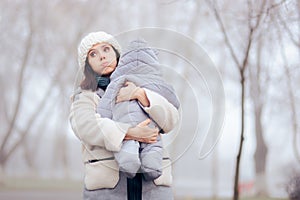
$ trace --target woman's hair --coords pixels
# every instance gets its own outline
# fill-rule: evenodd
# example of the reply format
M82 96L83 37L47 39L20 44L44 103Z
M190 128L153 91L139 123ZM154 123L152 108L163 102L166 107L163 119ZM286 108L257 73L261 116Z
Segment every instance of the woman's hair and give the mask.
M99 75L93 70L88 61L88 57L87 57L85 62L84 71L84 78L82 82L80 84L81 89L88 90L96 91L98 87L98 84L96 80L96 76ZM118 65L120 57L120 53L112 46L113 49L116 55L117 62L117 66Z

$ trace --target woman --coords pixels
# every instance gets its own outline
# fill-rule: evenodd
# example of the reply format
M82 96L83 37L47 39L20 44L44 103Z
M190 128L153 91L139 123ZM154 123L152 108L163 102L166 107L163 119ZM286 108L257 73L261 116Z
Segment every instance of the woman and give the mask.
M78 58L80 69L84 70L84 79L80 85L81 90L74 96L70 114L70 123L75 134L82 142L82 150L85 167L84 192L84 199L111 199L115 200L124 199L173 199L171 187L172 178L171 173L171 162L166 153L164 155L162 175L153 181L144 181L139 173L132 179L128 179L124 176L123 172L119 172L118 166L113 156L113 152L117 152L120 150L123 140L134 140L146 143L152 143L156 142L159 132L157 128L151 128L147 126L150 122L149 118L133 128L128 124L115 122L107 118L102 118L95 112L100 99L96 92L100 90L105 90L109 82L109 78L112 72L116 69L120 55L121 48L117 41L110 35L104 32L95 32L89 34L83 38L78 48ZM139 88L132 83L127 86L120 89L117 99L118 102L133 100L139 101L145 112L158 124L164 124L164 132L166 133L173 129L178 120L178 112L176 108L164 98L160 95L144 88ZM166 116L162 120L161 116Z

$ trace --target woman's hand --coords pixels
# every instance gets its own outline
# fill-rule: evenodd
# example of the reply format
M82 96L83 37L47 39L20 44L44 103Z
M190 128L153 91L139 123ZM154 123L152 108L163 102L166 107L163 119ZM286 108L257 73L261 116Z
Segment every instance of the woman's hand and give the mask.
M150 103L145 92L143 88L138 87L132 82L127 81L125 84L125 86L121 88L116 98L116 103L122 102L124 101L137 100L145 107L146 107L150 106Z
M157 137L159 133L159 129L157 128L152 128L148 127L148 126L151 121L150 119L147 119L136 126L132 128L129 128L127 133L124 139L127 140L135 140L140 142L149 143L154 143L157 141Z

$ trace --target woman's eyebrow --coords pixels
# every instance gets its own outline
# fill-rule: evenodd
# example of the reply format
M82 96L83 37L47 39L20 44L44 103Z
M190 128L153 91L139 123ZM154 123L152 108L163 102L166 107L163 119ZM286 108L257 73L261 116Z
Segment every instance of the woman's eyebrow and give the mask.
M110 47L109 46L108 44L104 44L99 46L102 48L106 47Z
M105 44L98 46L98 48L101 47L99 48L103 48L107 46L109 47L109 45L108 44ZM91 48L88 53L92 51L93 50L97 50L97 47L92 47Z
M95 48L91 48L88 52L87 54L88 54L92 51L97 50Z

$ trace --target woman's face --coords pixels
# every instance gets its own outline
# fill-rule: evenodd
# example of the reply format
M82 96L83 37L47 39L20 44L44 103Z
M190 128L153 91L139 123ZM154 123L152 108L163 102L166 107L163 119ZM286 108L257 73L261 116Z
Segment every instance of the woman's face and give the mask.
M88 61L91 67L97 74L102 75L108 75L112 73L115 69L117 65L117 61L116 54L114 50L110 44L104 42L95 45L89 50L88 55Z

